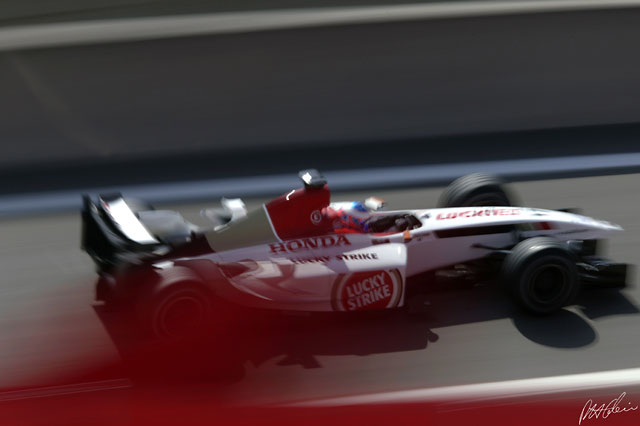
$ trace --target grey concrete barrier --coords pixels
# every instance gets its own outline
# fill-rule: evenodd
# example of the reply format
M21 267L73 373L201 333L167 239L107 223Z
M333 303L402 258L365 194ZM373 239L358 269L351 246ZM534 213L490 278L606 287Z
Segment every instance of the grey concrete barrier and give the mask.
M635 122L640 122L640 57L637 53L640 36L640 8L608 10L590 10L412 20L285 29L234 34L217 34L165 39L8 51L0 53L0 167L102 158L128 158L241 149L349 144L358 147L372 141L389 141L437 136ZM464 145L444 148L458 151L463 158L467 149ZM357 149L350 148L344 155L357 155ZM550 147L540 144L541 155ZM288 161L285 156L270 161Z

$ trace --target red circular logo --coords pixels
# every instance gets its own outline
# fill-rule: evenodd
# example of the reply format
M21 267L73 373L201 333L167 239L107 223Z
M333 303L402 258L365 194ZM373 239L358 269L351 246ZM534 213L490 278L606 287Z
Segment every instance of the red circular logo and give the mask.
M313 223L311 224L318 225L322 220L322 214L319 210L315 210L311 212L310 217L310 221Z
M391 308L397 306L400 300L402 292L401 284L402 280L399 271L395 270L391 271L377 271L356 272L352 274L340 276L337 280L334 289L334 309L344 311L352 311L367 310Z

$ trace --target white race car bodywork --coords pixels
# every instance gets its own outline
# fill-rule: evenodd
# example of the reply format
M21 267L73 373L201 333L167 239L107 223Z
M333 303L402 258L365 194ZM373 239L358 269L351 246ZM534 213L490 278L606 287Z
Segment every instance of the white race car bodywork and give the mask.
M600 239L622 230L619 226L587 217L566 212L519 207L474 207L378 212L371 215L413 215L422 225L414 229L393 233L340 233L284 240L219 251L201 256L197 260L206 260L221 269L229 285L215 284L217 294L243 305L273 309L311 311L350 311L391 308L404 305L406 277L484 258L494 250L515 245L520 239L536 236L550 236L562 241ZM234 272L229 273L225 265L235 265Z
M439 288L452 282L472 282L499 279L515 302L532 313L546 315L572 303L583 284L615 288L626 285L628 265L598 257L598 241L623 230L617 225L565 211L515 207L497 177L475 174L459 178L445 189L438 204L447 208L381 211L385 201L373 197L361 202L332 202L326 180L314 169L299 173L304 185L248 211L241 199L223 199L222 208L205 209L201 215L212 223L203 228L186 221L177 211L156 210L147 203L123 198L121 194L101 194L96 203L88 196L83 197L81 245L97 265L96 299L109 305L134 308L143 328L160 338L184 335L224 314L229 303L247 307L286 311L322 312L380 310L403 306L433 286Z

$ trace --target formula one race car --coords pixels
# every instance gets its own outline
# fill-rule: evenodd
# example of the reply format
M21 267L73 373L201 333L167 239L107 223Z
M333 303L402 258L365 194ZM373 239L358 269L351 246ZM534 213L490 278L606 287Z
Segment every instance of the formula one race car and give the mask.
M620 226L568 212L511 206L510 196L497 177L475 174L456 179L443 193L437 209L383 211L383 201L373 198L365 202L331 203L326 179L313 169L299 173L304 185L249 212L240 199L223 200L223 208L202 211L213 223L206 230L184 220L178 212L155 209L139 200L129 200L119 195L101 195L96 201L84 196L82 248L92 257L98 268L97 299L111 305L128 304L136 308L145 327L157 337L177 336L202 322L213 320L220 303L286 311L355 311L396 308L407 304L410 297L433 284L436 274L462 274L499 278L518 305L535 314L548 314L570 304L583 284L624 286L628 267L596 257L597 240L622 231Z

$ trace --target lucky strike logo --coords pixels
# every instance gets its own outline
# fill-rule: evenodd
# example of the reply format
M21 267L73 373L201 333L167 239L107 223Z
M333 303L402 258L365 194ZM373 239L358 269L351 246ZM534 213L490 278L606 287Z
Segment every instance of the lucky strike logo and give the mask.
M402 294L402 281L401 276L398 270L387 271L381 270L376 271L359 272L340 276L334 285L332 301L334 310L345 311L353 311L390 308L398 305Z
M304 250L319 249L333 247L350 246L351 242L343 235L338 235L334 236L330 236L314 237L290 240L277 243L273 243L269 244L270 252L273 254L284 254Z
M497 216L504 216L517 215L521 214L521 210L516 208L490 208L488 209L477 209L461 211L449 212L443 213L439 213L436 218L438 220L442 220L460 218L478 217Z

